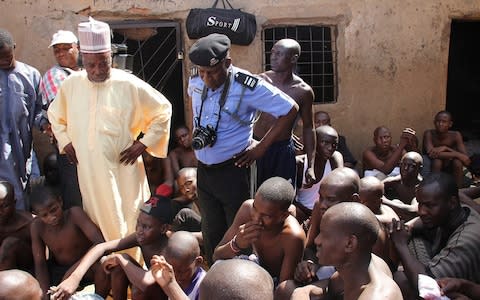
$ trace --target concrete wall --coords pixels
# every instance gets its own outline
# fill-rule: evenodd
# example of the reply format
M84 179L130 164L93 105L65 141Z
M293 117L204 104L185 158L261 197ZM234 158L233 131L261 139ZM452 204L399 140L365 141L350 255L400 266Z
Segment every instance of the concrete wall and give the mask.
M372 143L372 131L378 125L388 125L397 143L402 129L407 126L415 128L421 141L423 131L431 126L434 113L445 107L449 39L451 19L480 19L480 6L476 0L415 0L393 1L369 0L229 0L234 6L255 14L257 18L258 28L256 40L250 46L234 46L232 52L235 64L255 72L261 72L262 56L261 28L273 24L331 24L337 26L338 100L335 104L316 105L314 110L326 110L331 114L334 127L347 137L349 144L357 158L361 160L361 152ZM101 20L142 19L155 19L181 21L184 30L184 21L191 7L208 7L212 1L166 0L47 0L29 0L25 1L3 0L0 4L1 11L0 26L11 31L16 39L18 59L36 66L42 73L55 62L47 47L52 34L58 29L76 30L76 25L89 14ZM192 43L184 33L184 43L187 50ZM188 74L189 61L185 65L185 74Z

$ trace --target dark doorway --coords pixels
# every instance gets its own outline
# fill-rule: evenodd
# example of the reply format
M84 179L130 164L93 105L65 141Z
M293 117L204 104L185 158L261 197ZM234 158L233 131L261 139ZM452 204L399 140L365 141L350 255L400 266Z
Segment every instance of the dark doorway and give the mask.
M166 21L124 21L120 23L109 23L114 33L112 43L125 44L127 47L127 53L133 55L133 74L147 82L166 96L172 104L173 111L172 122L172 128L185 123L184 109L183 80L183 48L179 23Z
M454 120L454 129L461 131L466 140L480 138L480 114L477 108L480 100L480 39L478 38L480 31L480 22L476 22L463 20L452 20L449 53L447 92L447 100L446 109L452 113Z

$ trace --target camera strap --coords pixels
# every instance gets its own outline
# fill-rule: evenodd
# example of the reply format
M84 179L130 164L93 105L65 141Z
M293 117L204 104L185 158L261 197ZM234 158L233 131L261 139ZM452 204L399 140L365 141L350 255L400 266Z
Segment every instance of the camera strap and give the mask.
M219 106L218 117L217 122L215 127L215 131L217 131L221 115L221 111L226 102L226 97L227 97L230 86L231 80L231 71L229 71L227 75L221 95L219 101ZM204 85L201 97L202 104L201 105L199 114L198 119L198 124L196 125L200 126L201 123L200 123L203 110L204 101L205 101L207 97L208 89L206 85L204 83Z

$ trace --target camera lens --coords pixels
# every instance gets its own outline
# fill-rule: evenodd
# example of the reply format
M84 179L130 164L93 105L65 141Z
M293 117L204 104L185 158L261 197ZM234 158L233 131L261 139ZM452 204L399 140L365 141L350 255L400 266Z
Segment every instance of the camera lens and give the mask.
M204 148L204 142L201 138L195 137L192 140L192 148L195 150L199 150L203 148Z

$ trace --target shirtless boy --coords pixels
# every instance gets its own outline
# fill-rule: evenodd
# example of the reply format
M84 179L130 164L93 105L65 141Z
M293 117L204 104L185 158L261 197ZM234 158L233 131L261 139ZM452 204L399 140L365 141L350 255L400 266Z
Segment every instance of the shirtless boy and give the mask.
M451 114L447 111L440 111L435 116L434 121L435 129L432 129L425 131L423 141L424 151L432 161L431 164L431 172L447 171L452 172L459 188L463 188L463 166L468 167L470 164L470 159L468 155L460 132L449 130L452 126L453 123Z
M318 262L323 265L334 265L339 277L335 276L331 281L341 279L343 287L338 295L333 295L336 291L332 288L324 289L316 288L297 289L292 296L292 300L309 299L312 292L317 295L325 294L335 299L339 296L346 300L362 299L388 299L392 300L403 299L400 289L391 277L391 274L386 264L372 253L372 248L376 241L380 227L378 222L373 213L365 206L359 203L345 202L333 206L327 210L322 219L321 226L322 230L315 239ZM334 285L334 282L329 282L329 286Z
M377 178L372 176L369 176L361 178L360 183L359 196L360 202L369 208L375 215L380 222L387 228L391 223L393 219L399 220L398 216L393 209L386 205L382 204L382 200L384 192L384 184Z
M197 167L198 162L193 150L192 145L192 141L191 130L185 125L181 125L175 129L174 134L175 140L177 144L175 148L170 151L169 156L168 154L172 167L172 171L176 179L178 173L180 169L187 167Z
M338 135L335 129L327 125L320 126L315 129L316 139L316 152L314 166L314 170L316 177L311 186L307 185L305 180L304 182L304 174L308 167L307 159L306 155L297 156L297 186L298 190L295 201L295 206L297 207L296 214L297 220L302 223L311 216L313 208L316 202L318 202L319 196L318 190L319 190L321 179L331 172L332 170L343 166L343 159L341 153L337 152L338 139Z
M313 209L310 227L307 234L307 242L305 248L304 260L315 260L314 239L318 234L322 217L326 210L330 207L338 203L348 201L359 202L358 190L359 192L360 179L357 173L352 169L345 167L341 167L333 170L323 178L320 183L319 194L319 201L315 205Z
M31 270L33 266L33 260L31 248L30 225L33 218L31 214L22 210L16 210L15 205L14 190L13 185L6 181L0 181L0 271L10 269L14 269Z
M400 175L389 177L383 180L385 191L385 196L383 200L383 203L393 208L401 219L407 221L417 216L418 207L418 203L415 197L415 192L418 185L422 179L420 172L422 168L423 162L422 156L419 153L411 151L406 153L402 158L400 162Z
M176 180L179 191L179 195L172 200L172 208L174 217L172 227L172 231L191 231L201 244L203 241L203 237L201 231L201 217L198 205L197 184L197 169L192 167L187 167L181 169Z
M400 138L400 142L397 147L392 145L392 137L389 129L383 126L375 128L374 132L373 141L375 145L368 148L363 152L363 164L364 176L374 176L382 180L383 179L389 176L394 176L399 174L399 170L398 165L401 158L407 151L406 149L412 148L416 138L414 129L409 128L405 128L402 133Z
M292 39L282 39L275 43L271 50L270 62L271 66L271 70L259 75L295 100L299 107L299 113L303 123L303 134L304 150L307 155L308 159L307 163L308 167L305 176L306 181L310 186L315 178L313 167L315 156L315 137L313 121L312 106L314 98L313 89L298 76L293 74L301 51L299 43ZM258 186L267 179L274 176L280 176L294 183L296 171L295 164L295 151L292 139L292 129L295 123L292 123L289 129L278 135L275 143L271 145L263 157L257 160L257 182ZM261 140L270 129L275 121L274 117L266 113L262 113L254 126L253 132L255 139Z
M32 209L37 216L33 221L31 225L32 249L35 266L35 275L44 293L44 299L50 286L59 284L63 277L71 273L84 254L94 245L105 242L101 232L80 207L75 206L63 211L61 198L52 187L38 186L32 192L31 201ZM86 278L95 282L96 293L104 297L108 294L110 287L105 274L98 263L91 266ZM47 260L46 253L47 247L49 255Z
M338 142L337 151L341 153L343 157L344 162L344 166L350 168L355 169L357 161L351 152L347 145L345 136L338 134ZM315 111L314 118L315 128L324 125L332 126L331 123L331 119L329 115L326 111Z
M258 189L254 199L246 200L242 205L236 215L234 221L215 250L214 255L214 260L232 258L241 254L255 253L259 260L261 266L265 268L278 283L288 279L293 279L295 268L302 258L305 239L305 234L298 222L288 211L289 207L293 200L295 193L292 185L280 177L272 177L264 182Z
M205 275L206 271L200 266L203 262L203 258L200 254L200 248L197 239L191 233L184 231L178 231L171 236L168 241L164 256L154 255L151 260L151 272L156 281L162 288L170 300L184 300L182 299L198 300L199 296L199 286Z
M136 232L129 235L124 238L105 242L97 245L89 250L82 259L80 263L67 279L53 290L53 296L58 297L57 299L68 299L75 291L80 281L90 266L100 259L103 267L110 275L112 286L112 295L115 300L126 300L128 284L132 283L132 299L167 299L161 288L156 283L152 275L141 267L139 263L125 253L114 253L103 257L102 256L111 252L124 250L135 247L140 247L145 263L150 268L150 261L153 256L162 254L167 243L168 238L165 234L169 228L169 224L172 219L170 199L163 197L152 196L144 205L141 210L137 219Z

